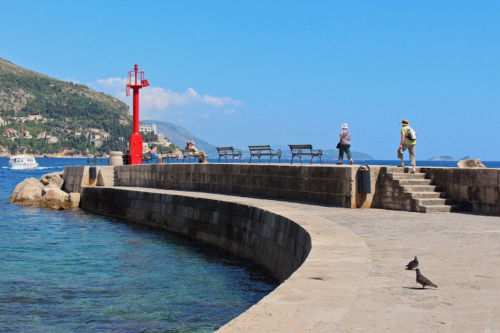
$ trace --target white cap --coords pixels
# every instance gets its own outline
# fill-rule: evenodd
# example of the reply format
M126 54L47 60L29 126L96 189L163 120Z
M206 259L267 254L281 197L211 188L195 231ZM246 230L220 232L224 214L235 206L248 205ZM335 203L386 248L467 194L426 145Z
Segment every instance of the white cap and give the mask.
M348 124L347 123L343 123L342 125L342 129L348 129Z

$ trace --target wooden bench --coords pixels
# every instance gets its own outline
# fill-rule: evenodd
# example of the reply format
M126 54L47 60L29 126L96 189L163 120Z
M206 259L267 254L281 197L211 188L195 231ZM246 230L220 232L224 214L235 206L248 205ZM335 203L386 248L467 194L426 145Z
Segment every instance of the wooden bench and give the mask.
M175 153L170 152L172 153L162 153L161 155L163 162L168 161L173 161L174 159L178 160L183 157Z
M313 149L312 145L308 144L304 144L300 145L289 145L291 152L292 156L291 163L292 165L294 157L298 156L302 165L302 161L301 157L304 156L311 156L311 160L310 163L311 165L314 157L318 157L320 161L321 165L322 163L322 150L320 149Z
M153 159L150 153L151 152L147 152L142 155L142 160L143 164L156 163L161 163L162 161L161 155L157 153L157 157Z
M94 155L91 157L87 157L87 164L93 164L95 167L97 164L97 162L103 163L103 155Z
M269 156L269 162L267 163L270 163L273 156L277 156L279 160L279 164L280 163L281 155L281 150L279 149L271 149L270 145L261 145L257 146L249 146L250 154L251 155L249 163L250 163L253 157L258 157L260 163L260 160L261 156Z
M241 150L233 148L234 147L216 147L219 157L218 162L220 162L221 157L224 157L227 163L227 158L230 157L232 157L232 161L234 161L234 158L237 157L240 159L240 163L242 154Z
M182 150L183 157L183 163L187 158L189 162L192 159L197 159L199 160L202 156L200 153L200 151L196 151L193 149L184 149L186 150ZM205 159L208 158L208 155L205 155Z

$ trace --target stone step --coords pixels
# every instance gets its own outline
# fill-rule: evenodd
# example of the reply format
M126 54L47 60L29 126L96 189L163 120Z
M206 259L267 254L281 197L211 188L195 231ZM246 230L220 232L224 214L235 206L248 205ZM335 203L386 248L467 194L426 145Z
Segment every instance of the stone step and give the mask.
M392 179L396 180L401 179L425 179L425 176L427 176L423 173L414 173L416 174L408 173L389 173L387 174L391 175Z
M403 188L405 192L409 193L416 192L435 192L439 190L439 187L435 185L402 185L401 187Z
M400 186L409 185L414 185L412 186L421 185L430 185L432 181L431 179L398 179L397 181Z
M431 205L429 206L421 206L418 208L419 212L429 213L448 212L459 211L460 207L457 205Z
M387 172L390 173L411 173L412 169L411 166L399 167L393 166L395 167L387 167ZM420 168L417 167L416 170L417 174L419 172Z
M434 191L430 191L424 192L426 191L422 192L411 192L412 197L415 199L434 198L446 198L446 193L444 192Z
M450 205L454 203L453 199L447 198L415 198L415 203L416 201L417 206L431 206Z

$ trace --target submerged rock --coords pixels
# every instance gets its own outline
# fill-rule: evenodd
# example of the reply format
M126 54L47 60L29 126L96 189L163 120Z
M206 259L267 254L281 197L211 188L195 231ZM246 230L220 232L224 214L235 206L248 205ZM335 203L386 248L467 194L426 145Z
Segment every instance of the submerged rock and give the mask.
M9 201L10 204L19 204L27 206L37 206L49 208L56 210L75 208L79 206L80 197L80 193L67 193L62 190L63 181L62 172L55 172L43 176L38 180L34 178L30 178L26 179L17 185L13 192Z

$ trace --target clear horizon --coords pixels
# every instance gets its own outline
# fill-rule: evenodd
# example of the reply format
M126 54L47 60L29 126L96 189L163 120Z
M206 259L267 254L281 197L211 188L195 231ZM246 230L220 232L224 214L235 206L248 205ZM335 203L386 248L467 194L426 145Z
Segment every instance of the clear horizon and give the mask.
M500 161L500 149L496 148L496 129L500 116L500 68L497 64L500 57L500 3L495 1L472 2L464 1L404 2L394 1L372 2L315 1L308 3L297 1L265 1L239 2L224 0L212 3L199 0L187 2L152 1L145 3L128 1L82 2L28 0L2 4L4 32L0 57L20 66L61 80L76 82L117 97L130 105L132 99L125 97L125 77L137 62L151 86L141 90L141 120L164 120L183 126L195 135L217 146L233 146L243 148L255 144L311 143L315 148L332 149L337 143L342 123L348 123L353 137L352 150L368 154L379 160L395 160L401 120L407 118L418 133L417 161L439 156L450 156L457 159L467 156L487 161Z

